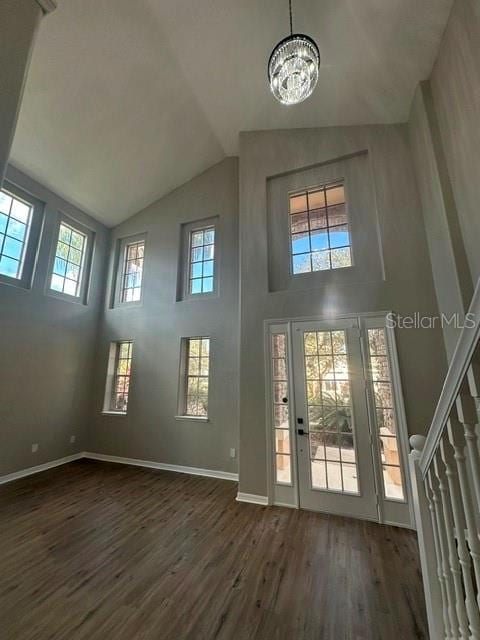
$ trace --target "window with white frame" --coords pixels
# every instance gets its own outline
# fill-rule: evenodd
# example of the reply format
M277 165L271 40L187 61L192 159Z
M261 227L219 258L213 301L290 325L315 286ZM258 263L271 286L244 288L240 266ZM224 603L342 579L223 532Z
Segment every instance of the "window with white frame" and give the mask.
M25 261L34 211L34 205L10 192L3 189L0 192L0 275L17 280L21 280L24 272Z
M275 449L275 483L280 484L292 484L292 464L290 440L290 428L288 399L289 395L287 333L276 333L271 335L271 357L273 418Z
M126 414L128 405L132 365L133 341L130 340L111 342L110 349L104 408L104 412Z
M348 267L352 265L350 233L347 212L344 182L330 184L294 193L289 196L291 250L292 270L293 275Z
M182 342L182 355L180 389L180 403L179 411L181 415L188 417L207 418L208 414L209 381L210 359L210 337L195 337L193 338L185 338Z
M58 237L53 262L50 283L50 289L56 293L63 294L74 297L80 297L82 288L82 280L84 275L86 260L88 239L87 234L82 231L65 220L61 220L58 232Z
M123 255L122 281L121 298L121 303L136 302L141 301L143 275L144 261L145 240L141 239L133 242L127 242L124 248Z
M188 293L191 295L210 293L214 293L215 263L215 228L214 225L195 229L190 232L189 270L188 285Z
M375 412L377 443L379 448L382 467L383 490L386 500L405 500L404 484L402 474L402 468L395 405L385 328L367 328L368 342L369 370L373 389L373 396Z

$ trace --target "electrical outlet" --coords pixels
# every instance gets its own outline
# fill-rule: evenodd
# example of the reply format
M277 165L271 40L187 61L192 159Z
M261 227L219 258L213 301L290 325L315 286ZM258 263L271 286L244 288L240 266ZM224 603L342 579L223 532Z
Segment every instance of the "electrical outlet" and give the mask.
M76 437L75 435L71 435L70 438L70 443L72 443L72 444L76 442Z
M38 443L34 443L33 445L32 443L31 449L32 453L34 453L38 452L39 446L39 444Z
M236 459L236 449L234 448L230 448L230 458L234 459L235 457Z

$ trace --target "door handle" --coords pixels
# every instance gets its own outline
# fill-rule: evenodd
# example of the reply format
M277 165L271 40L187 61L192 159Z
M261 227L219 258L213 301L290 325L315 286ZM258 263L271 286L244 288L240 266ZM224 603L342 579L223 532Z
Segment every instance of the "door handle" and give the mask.
M307 435L310 433L308 432L303 429L298 429L297 431L298 435Z

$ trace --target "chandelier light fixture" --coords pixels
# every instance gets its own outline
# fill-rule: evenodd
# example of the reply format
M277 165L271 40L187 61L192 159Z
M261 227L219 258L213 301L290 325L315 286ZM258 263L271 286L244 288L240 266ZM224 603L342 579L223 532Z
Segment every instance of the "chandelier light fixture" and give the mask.
M283 104L290 105L302 102L311 95L317 83L320 63L320 56L318 47L313 39L306 35L293 33L292 2L289 0L290 22L290 35L279 42L272 51L268 65L268 77L271 90L276 99Z

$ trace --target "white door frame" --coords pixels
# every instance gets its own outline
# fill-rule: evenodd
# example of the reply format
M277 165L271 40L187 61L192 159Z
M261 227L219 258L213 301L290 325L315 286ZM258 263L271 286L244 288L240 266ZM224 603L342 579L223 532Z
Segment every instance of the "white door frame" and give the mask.
M393 388L404 485L412 529L415 526L410 478L408 472L409 439L394 330L386 322L387 316L391 315L392 311L374 311L327 316L311 316L264 320L264 353L266 390L265 397L267 460L267 492L268 504L300 509L295 426L295 404L294 379L291 329L293 323L302 322L330 321L349 319L359 319L361 328L367 328L374 319L381 320L386 333L391 371L392 384ZM276 332L286 332L288 339L289 412L290 437L292 458L292 486L290 492L285 491L282 486L275 483L274 470L274 426L272 412L273 405L270 342L270 335ZM400 526L406 525L387 519L380 503L379 516L379 523ZM362 351L366 356L366 346L362 341Z

